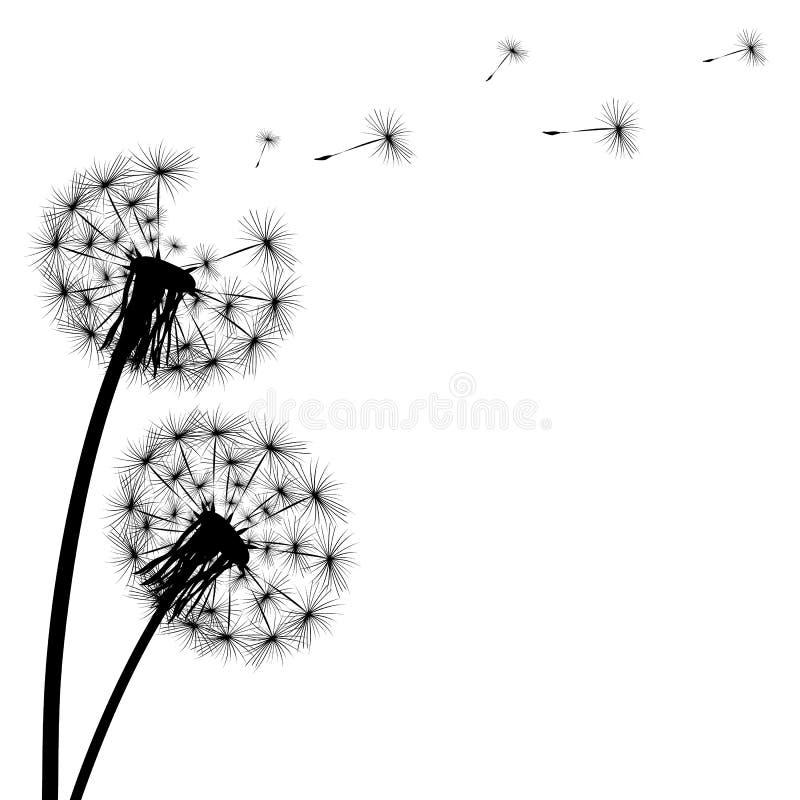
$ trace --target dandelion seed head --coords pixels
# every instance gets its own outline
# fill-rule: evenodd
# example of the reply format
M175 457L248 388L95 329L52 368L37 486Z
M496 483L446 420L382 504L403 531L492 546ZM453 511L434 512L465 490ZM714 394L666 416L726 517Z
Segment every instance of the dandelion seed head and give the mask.
M386 163L398 164L410 162L414 154L407 143L410 132L403 123L402 117L394 110L382 111L375 109L366 117L367 130L366 135L378 138L371 155L380 157Z
M759 33L755 30L742 30L737 37L738 42L744 50L740 55L740 60L744 60L749 66L757 66L764 65L767 59L763 52L766 46Z
M251 211L241 220L242 238L252 246L250 261L259 262L264 270L275 269L293 269L296 263L296 259L290 249L290 242L293 237L275 211L269 211L264 214L256 211Z
M66 185L54 191L32 238L32 259L42 278L42 300L57 329L69 337L76 351L105 365L122 341L129 352L126 358L130 378L157 387L197 391L212 383L223 383L237 375L250 374L271 357L291 331L293 317L299 306L299 284L292 272L297 261L291 250L291 236L277 212L249 211L242 224L248 241L243 248L235 245L226 253L211 245L199 244L193 248L166 229L177 191L189 188L194 174L195 156L188 150L173 150L162 144L118 156L75 173ZM262 272L246 268L251 262L262 264Z
M613 99L604 105L599 120L610 129L603 135L599 141L606 145L608 152L618 157L632 157L638 150L635 140L636 132L640 129L637 123L637 112L630 103L623 103Z
M130 593L150 610L170 604L161 630L177 637L183 647L200 654L257 665L283 661L291 653L309 647L316 638L331 631L355 564L355 550L350 536L340 529L348 514L339 497L339 486L328 469L308 457L306 445L293 438L284 424L216 411L197 410L168 416L127 447L120 461L120 484L109 499L108 530L114 568L124 577Z
M508 57L510 61L519 63L524 61L528 55L528 51L521 47L521 42L510 37L506 37L497 43L497 49L503 54Z
M273 131L266 129L261 129L257 132L256 139L257 144L264 146L268 149L276 149L280 141L280 137L273 133Z

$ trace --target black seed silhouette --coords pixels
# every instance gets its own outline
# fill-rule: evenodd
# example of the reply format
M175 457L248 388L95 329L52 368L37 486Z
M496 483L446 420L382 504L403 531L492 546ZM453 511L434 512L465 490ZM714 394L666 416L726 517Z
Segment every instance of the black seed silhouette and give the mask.
M507 61L510 63L520 63L526 60L528 55L528 51L521 48L519 41L507 37L499 41L496 48L503 53L503 57L495 69L486 79L487 82L492 79L503 64Z
M271 130L262 129L257 132L256 140L258 144L262 145L258 160L255 166L258 168L263 157L265 150L278 148L277 147L280 141L280 137L274 134Z
M638 150L635 140L636 131L641 130L637 124L637 115L632 105L627 103L623 105L613 99L610 103L604 104L599 121L605 124L601 127L596 127L566 131L557 130L543 131L545 135L553 136L567 133L590 132L599 132L603 134L598 142L605 144L608 152L618 157L627 156L632 158Z
M315 638L330 631L355 560L350 536L337 530L348 514L338 497L339 488L329 472L307 458L305 445L291 438L285 427L260 420L196 410L181 416L173 416L151 428L142 440L131 445L123 457L119 488L110 500L110 536L116 568L125 577L133 595L145 604L151 618L125 665L98 724L70 798L81 799L104 738L128 684L153 635L160 629L177 637L183 646L200 655L213 655L225 661L241 660L255 668L269 661L280 663L297 650L307 648Z
M57 799L60 683L68 605L82 517L96 454L116 388L124 373L153 386L198 390L208 383L224 381L237 373L251 372L270 355L291 330L293 314L299 305L299 288L291 270L296 260L289 250L290 234L274 212L250 212L241 224L245 245L221 256L212 248L199 244L190 263L179 264L186 247L178 238L164 236L165 202L190 184L196 159L189 150L172 151L161 145L118 157L75 174L65 188L56 190L33 239L33 258L43 277L43 301L58 327L73 341L76 351L104 362L105 371L80 456L68 509L55 583L46 663L43 726L43 799ZM235 276L220 277L238 253L261 267L260 283L246 284Z
M364 135L374 137L362 143L338 152L318 157L314 160L323 161L353 150L372 145L374 148L371 155L379 155L385 163L409 163L414 154L406 143L410 131L404 127L401 117L394 111L381 112L375 109L366 119L368 130Z
M756 31L743 30L736 36L740 47L732 51L716 57L704 59L702 63L709 63L733 55L739 54L739 60L743 60L750 66L759 66L765 64L767 60L763 53L766 45L762 40L760 34Z

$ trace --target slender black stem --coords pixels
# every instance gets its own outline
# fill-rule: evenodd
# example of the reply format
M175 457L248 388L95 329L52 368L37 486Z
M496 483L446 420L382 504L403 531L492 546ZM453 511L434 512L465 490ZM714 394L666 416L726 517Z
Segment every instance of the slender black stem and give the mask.
M584 129L580 129L568 131L560 131L556 130L550 131L543 131L544 134L553 136L556 135L572 133L583 132L587 132L610 131L615 129L612 127L596 127L594 128Z
M156 215L157 237L157 252L161 253L160 252L160 237L161 233L160 220L160 200L161 178L159 177L157 184L157 200Z
M76 800L82 798L95 763L104 740L121 700L132 677L146 649L175 599L178 590L174 590L170 595L162 597L157 607L131 653L106 704L84 758L70 798Z
M117 217L119 221L126 233L136 254L138 255L138 250L132 237L115 203L110 191L106 189L106 194Z
M492 78L503 64L509 57L512 53L507 53L495 69L486 79L487 82L492 79Z
M230 257L257 247L261 246L259 243L247 246L238 249L222 256L219 256L217 260L221 261L222 260Z
M317 157L313 160L326 160L330 158L365 146L378 143L384 140L381 138L377 138L346 149L332 154L325 155L320 157Z
M114 244L107 234L98 227L88 218L80 212L77 212L81 219L97 233L111 243ZM124 262L126 266L129 262L129 260L103 248L97 247L97 249L109 256Z
M736 50L717 57L710 58L702 60L701 64L702 63L707 63L739 53L743 52L748 48L741 48Z
M265 141L263 145L262 150L260 153L259 158L256 165L255 165L257 169L259 166L265 150L267 146L268 142Z
M286 511L299 504L304 502L308 502L309 498L305 497L297 500L281 508L277 511L273 513L269 512L265 509L265 515L270 519Z
M71 588L82 521L95 460L113 398L133 346L130 336L124 331L111 356L92 412L77 466L67 513L55 580L46 658L43 710L42 771L42 800L58 800L60 698L64 648Z

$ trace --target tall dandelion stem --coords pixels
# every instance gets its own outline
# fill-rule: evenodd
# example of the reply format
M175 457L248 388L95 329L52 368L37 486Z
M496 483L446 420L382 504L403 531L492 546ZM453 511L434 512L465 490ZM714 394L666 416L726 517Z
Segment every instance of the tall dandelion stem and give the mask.
M83 796L94 766L107 733L124 694L137 667L144 653L169 610L177 594L177 588L171 595L163 597L133 649L120 675L103 711L83 761L69 800L80 800Z
M60 701L65 639L71 588L82 521L94 465L105 425L116 390L135 342L129 342L130 337L123 334L109 360L87 429L77 467L65 522L55 581L47 647L44 688L43 717L42 800L57 800L58 794Z

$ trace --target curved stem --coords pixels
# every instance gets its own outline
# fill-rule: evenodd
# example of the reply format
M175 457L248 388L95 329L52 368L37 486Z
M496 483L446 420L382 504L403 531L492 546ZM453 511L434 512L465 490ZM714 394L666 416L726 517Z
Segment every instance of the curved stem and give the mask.
M55 581L48 639L45 673L43 711L42 766L42 800L58 800L60 698L64 648L71 587L82 520L93 469L105 424L117 386L122 375L129 352L124 343L129 339L124 333L111 356L90 419L77 467L67 513Z
M174 600L174 597L163 597L132 651L107 702L82 763L70 800L79 800L83 797L88 781L106 735L125 691L145 651Z

